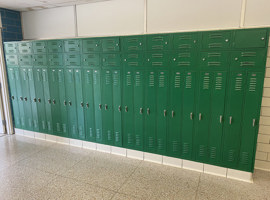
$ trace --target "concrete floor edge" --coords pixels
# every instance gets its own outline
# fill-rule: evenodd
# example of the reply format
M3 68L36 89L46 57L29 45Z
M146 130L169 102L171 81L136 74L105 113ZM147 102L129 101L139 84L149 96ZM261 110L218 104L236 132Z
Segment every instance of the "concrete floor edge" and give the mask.
M211 165L187 160L164 156L145 152L127 149L119 147L112 146L91 142L61 137L48 134L41 133L24 130L15 128L15 134L23 136L57 143L62 144L79 147L92 150L113 154L130 158L142 160L146 161L165 165L180 168L191 170L199 172L218 176L222 177L246 182L253 183L253 174L249 172L246 172L238 170Z

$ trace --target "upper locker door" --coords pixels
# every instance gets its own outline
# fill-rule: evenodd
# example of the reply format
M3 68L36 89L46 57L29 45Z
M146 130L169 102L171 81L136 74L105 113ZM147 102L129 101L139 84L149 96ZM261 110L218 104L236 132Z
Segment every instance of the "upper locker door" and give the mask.
M67 137L69 136L68 127L68 110L66 97L65 86L65 74L64 69L59 69L57 70L58 75L58 79L59 95L59 102L61 113L60 112L61 118L61 123L62 136Z
M167 137L168 121L168 117L170 113L168 113L168 98L169 92L168 94L169 88L169 74L167 70L160 70L158 71L157 90L157 101L156 106L157 112L157 130L156 128L157 134L157 153L163 155L167 154L166 153L167 145ZM174 117L174 113L172 113L172 117Z
M127 70L124 72L123 91L123 106L124 104L123 111L123 143L124 147L133 149L134 147L134 112L133 108L134 102L134 97L133 90L134 92L133 85L133 74L132 70Z
M43 85L42 76L42 69L40 68L38 68L33 70L34 72L34 78L35 90L37 102L37 107L39 126L39 131L42 133L47 133L46 116L45 104L44 97Z
M156 153L157 147L157 142L156 144L157 139L156 130L156 118L157 112L156 107L157 91L156 93L157 83L157 72L154 70L149 70L151 71L146 71L146 75L145 80L146 80L145 89L145 107L146 111L145 118L145 145L144 150L147 152Z
M102 132L102 112L101 95L101 73L99 69L94 69L93 72L93 93L95 94L94 97L94 104L95 120L96 138L96 142L101 143L103 143Z
M17 89L16 85L21 83L16 82L16 79L15 72L14 68L8 68L8 74L9 84L11 99L13 113L14 121L15 128L23 128L21 127L20 116L19 107L18 102L19 98L17 94Z
M227 72L219 71L221 72L213 72L213 83L211 99L211 115L209 133L208 156L208 162L212 164L220 164L221 160L222 135L223 131L221 130L223 129L224 115L225 100L227 77Z
M192 71L186 71L184 76L183 95L182 101L183 103L182 125L182 158L187 159L192 159L193 141L193 136L194 122L195 114L194 116L195 110L195 101L196 81L196 72Z
M35 90L34 73L32 68L29 68L28 71L29 85L29 89L30 93L29 100L31 103L32 113L33 127L33 131L39 132L39 121L37 105L37 99Z
M247 82L245 90L246 92L245 97L245 101L243 109L242 133L241 139L240 158L238 166L238 169L250 172L253 172L254 166L254 159L256 148L256 141L259 123L259 117L262 94L263 83L264 77L262 72L249 72L247 75Z
M20 118L21 127L22 129L26 129L26 118L24 109L23 96L22 86L21 82L21 78L20 71L21 69L18 68L14 68L16 82L16 86L18 99L18 103Z
M227 92L226 107L226 113L224 121L223 148L223 164L227 167L234 168L237 166L239 155L239 151L241 140L241 126L243 105L244 91L244 87L246 82L246 78L245 72L239 72L235 71L230 73L230 82L227 88L228 94Z
M61 120L61 114L59 96L59 91L58 70L56 69L49 69L49 75L50 89L51 105L51 109L53 125L53 134L61 136L62 135Z
M113 113L114 139L114 145L117 146L121 147L123 146L122 137L122 86L122 81L121 70L112 70L112 80L113 86L112 84L113 100Z
M181 155L181 137L182 115L182 109L183 102L182 97L183 91L184 71L182 70L173 70L171 71L170 88L170 102L169 107L168 114L166 113L170 119L169 122L169 130L167 138L167 155L170 156L179 158Z
M85 128L86 140L90 141L95 142L95 131L94 104L93 82L93 70L91 69L85 69L83 74L84 74L83 84L83 88L84 108L84 114Z
M72 69L66 69L65 72L65 79L66 91L66 95L68 110L68 117L69 131L69 135L71 138L78 139L79 137L78 133L77 114L77 106L75 89L74 70Z
M74 69L75 81L76 100L77 115L78 133L78 138L83 140L85 139L85 135L84 112L83 92L82 84L83 86L82 77L81 69Z

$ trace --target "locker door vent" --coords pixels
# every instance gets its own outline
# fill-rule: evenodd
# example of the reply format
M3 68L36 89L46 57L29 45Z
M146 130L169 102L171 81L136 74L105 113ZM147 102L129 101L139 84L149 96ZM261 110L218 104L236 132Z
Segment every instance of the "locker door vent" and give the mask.
M179 152L180 150L180 142L176 141L173 141L172 144L172 151L175 152Z
M51 131L52 130L51 123L49 120L47 123L48 130Z
M164 140L162 139L158 139L157 142L157 148L159 151L163 151L165 149Z
M154 75L152 72L149 76L149 85L150 87L154 87L155 86L154 81Z
M247 152L242 152L241 155L240 159L240 163L244 165L248 165L249 163L249 153Z
M92 139L93 135L93 129L91 128L89 128L89 135Z
M38 128L38 122L35 118L33 121L35 129L36 128Z
M189 143L183 143L183 145L182 149L183 147L182 152L184 155L189 154L190 150L190 146Z
M131 82L132 84L131 78L131 74L129 73L127 74L126 75L126 86L131 86L132 85Z
M241 91L242 90L242 86L243 78L241 77L236 77L235 82L235 91Z
M96 129L96 139L99 140L101 139L101 136L100 129Z
M206 154L206 146L204 145L199 145L199 157L204 157Z
M133 143L133 137L131 133L127 133L127 141L128 145L132 145Z
M106 85L110 85L111 83L111 75L110 71L106 71L105 79L105 83Z
M140 135L136 135L135 138L135 145L137 146L141 146L141 139Z
M228 156L227 161L229 162L233 162L235 159L235 150L229 150L228 152Z
M61 127L60 124L61 123L56 123L57 128L57 132L60 132L61 130L61 128L59 127Z
M176 88L180 88L180 84L181 80L180 72L177 72L175 75L174 83L174 87Z
M148 146L151 150L152 149L155 147L154 138L152 137L148 137Z
M165 75L164 74L160 74L159 77L159 87L162 88L165 86Z
M120 142L120 132L116 131L115 134L115 141L116 143Z
M223 79L222 76L217 76L215 82L215 90L222 90Z
M141 75L138 71L135 76L135 86L138 87L142 86L141 77Z
M107 137L108 141L112 141L112 139L113 139L111 130L108 130L107 133Z
M44 131L46 128L46 122L44 121L42 121L42 127Z
M256 92L257 78L256 77L252 77L251 79L250 77L249 88L249 92Z
M191 75L187 75L186 78L186 89L191 89L192 87L192 76Z
M210 147L210 158L214 160L216 159L216 151L217 151L216 147Z
M68 132L67 131L67 125L66 124L62 124L62 128L64 133Z
M206 73L203 80L203 90L208 90L209 88L210 80L209 73Z

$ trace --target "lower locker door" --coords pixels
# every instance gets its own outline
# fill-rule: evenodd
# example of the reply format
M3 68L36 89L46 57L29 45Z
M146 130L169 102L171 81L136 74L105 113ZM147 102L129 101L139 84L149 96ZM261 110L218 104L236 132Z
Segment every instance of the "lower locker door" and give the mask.
M101 75L100 70L96 69L94 69L93 72L93 93L95 94L94 97L94 104L95 120L96 138L96 142L101 143L103 143L102 132L102 112L101 95Z
M168 117L170 116L167 116L168 112L167 103L168 105L168 88L169 84L168 75L168 71L160 71L158 72L157 91L157 125L157 130L156 128L157 134L156 138L157 136L156 151L157 153L162 155L166 155L167 139L167 129Z
M79 137L78 131L77 116L77 112L75 87L74 74L74 70L72 69L66 69L65 71L66 95L68 110L68 115L69 133L71 138L78 139Z
M61 136L66 137L70 136L69 135L68 117L68 104L66 99L65 84L65 77L64 70L62 69L58 69L58 78L59 96L59 102L60 108L61 114L60 112L61 122Z
M123 88L123 104L124 106L122 110L123 110L123 135L124 147L132 149L134 148L134 112L133 107L134 103L133 101L134 97L133 92L133 72L130 70L126 70L124 75Z
M228 89L228 95L226 106L226 113L224 121L224 126L223 149L223 165L230 168L236 168L238 163L240 146L241 142L241 131L242 111L245 85L246 81L246 76L244 72L230 72L230 81Z
M34 76L33 69L28 69L29 87L30 95L29 100L31 103L32 113L33 127L33 131L38 132L39 132L38 110L37 107L37 100L35 91L35 87Z
M76 99L77 114L78 132L78 138L84 140L85 140L85 135L84 118L84 107L83 96L82 81L82 77L81 70L79 69L75 69L75 81Z
M156 107L156 100L157 96L156 92L157 82L157 72L153 70L151 71L147 71L146 73L145 94L145 107L146 111L145 118L145 144L144 151L152 153L156 153L157 148L157 144L156 142L157 138L156 131L156 114L157 116Z
M43 100L45 104L46 116L47 133L49 134L53 134L52 116L51 107L51 99L49 86L48 71L47 69L43 68L42 71L43 90L44 92L44 100Z
M21 80L20 69L18 68L14 68L15 74L16 83L18 99L18 104L20 116L21 129L26 129L26 118L24 108L23 98L23 94Z
M103 107L102 114L102 127L103 139L103 143L111 145L114 144L113 127L113 118L112 99L113 95L112 90L112 74L111 70L102 70L102 103Z
M169 130L167 140L167 155L170 156L179 158L181 155L181 140L182 112L182 106L183 102L182 98L183 88L184 72L179 70L176 70L171 72L170 89L170 110L168 110L169 126Z
M196 127L193 142L194 140L195 156L195 160L198 161L202 162L206 162L208 157L208 151L207 153L208 148L209 130L210 111L211 101L211 93L213 81L213 74L210 72L200 72L200 74L198 74L198 92L196 104L197 106L196 111L197 109L197 116L195 116Z
M258 124L260 106L262 95L262 90L264 77L262 72L249 72L247 76L247 82L245 90L246 90L245 99L245 103L243 108L244 114L243 112L242 133L241 137L240 158L239 163L237 168L244 171L253 172L254 166L256 141L259 122Z
M224 117L225 98L226 86L226 81L227 83L226 76L226 72L214 72L213 75L213 83L211 101L211 122L209 132L208 158L208 162L211 164L220 164L221 162L221 153L223 129Z
M84 106L84 114L85 128L86 140L94 142L96 141L95 129L94 104L93 82L93 70L92 70L86 69L88 70L84 70L83 90Z
M122 86L121 75L121 71L119 70L113 70L112 73L112 79L113 83L112 87L113 91L113 113L114 139L114 145L117 146L121 147L123 146L122 137L122 96L122 91L121 84Z
M187 71L186 73L185 71L183 90L183 101L182 99L183 104L182 125L182 158L187 159L192 159L193 141L194 118L195 118L194 112L195 110L195 99L196 79L196 73L191 71Z
M144 120L146 112L145 110L144 103L144 89L145 83L144 81L145 75L143 70L134 70L134 81L133 85L134 91L134 108L134 136L133 149L138 150L143 150L143 146L144 128Z

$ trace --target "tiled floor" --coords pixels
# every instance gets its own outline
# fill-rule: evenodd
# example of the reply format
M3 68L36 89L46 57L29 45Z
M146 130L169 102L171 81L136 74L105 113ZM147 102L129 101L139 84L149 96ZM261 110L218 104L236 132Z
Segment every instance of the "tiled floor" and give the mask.
M0 137L0 199L62 199L66 200L71 199L121 199L125 200L132 199L173 199L178 200L185 199L189 200L196 199L207 199L222 200L220 199L238 200L259 199L257 200L270 199L270 173L257 170L254 176L254 184L247 183L177 168L131 159L124 157L53 143L15 135Z

